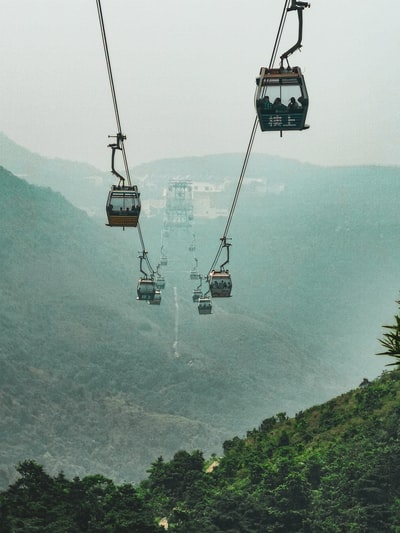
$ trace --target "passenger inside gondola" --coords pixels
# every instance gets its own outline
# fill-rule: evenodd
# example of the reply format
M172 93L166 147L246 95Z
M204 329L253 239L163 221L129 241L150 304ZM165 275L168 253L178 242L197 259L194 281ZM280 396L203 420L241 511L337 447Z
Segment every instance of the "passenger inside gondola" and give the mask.
M295 67L292 69L261 69L260 76L257 80L256 99L256 108L262 131L275 130L302 130L308 127L305 123L308 107L308 97L304 80L299 67Z
M273 112L278 113L283 113L287 112L288 109L286 105L283 104L280 97L277 97L274 101L272 108Z
M199 314L211 314L212 308L212 304L210 298L206 297L200 297L198 300L198 310Z

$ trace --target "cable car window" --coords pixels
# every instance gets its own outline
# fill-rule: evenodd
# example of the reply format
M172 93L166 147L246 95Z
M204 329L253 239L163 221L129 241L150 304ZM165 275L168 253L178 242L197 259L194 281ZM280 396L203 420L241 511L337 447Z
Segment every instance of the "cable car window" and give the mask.
M298 130L309 128L305 123L308 105L308 96L304 79L298 66L292 69L272 69L262 68L259 76L257 79L256 102L256 108L259 119L261 131Z

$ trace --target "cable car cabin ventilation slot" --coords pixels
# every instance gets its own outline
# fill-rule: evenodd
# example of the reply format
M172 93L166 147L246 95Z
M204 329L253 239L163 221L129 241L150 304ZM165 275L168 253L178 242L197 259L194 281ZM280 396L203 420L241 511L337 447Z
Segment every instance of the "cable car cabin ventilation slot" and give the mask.
M260 76L256 79L257 86L255 100L257 113L261 130L264 131L291 131L307 129L309 126L305 124L308 107L308 95L304 78L299 67L270 69L262 67L260 71Z

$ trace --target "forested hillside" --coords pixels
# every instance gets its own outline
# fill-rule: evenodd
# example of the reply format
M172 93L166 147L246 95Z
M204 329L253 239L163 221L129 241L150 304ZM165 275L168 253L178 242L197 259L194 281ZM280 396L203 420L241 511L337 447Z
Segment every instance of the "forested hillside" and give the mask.
M243 432L249 422L256 423L264 409L276 409L279 402L293 409L298 400L290 387L288 374L295 351L299 368L297 372L304 384L315 382L325 374L324 365L316 361L311 375L307 369L307 350L288 332L282 334L273 320L260 320L222 307L206 322L201 322L190 297L192 287L187 272L182 276L178 260L172 260L170 269L178 271L177 277L170 277L160 308L136 301L137 260L131 232L116 233L90 219L87 215L68 204L60 194L28 184L2 169L0 176L1 267L1 353L1 429L1 482L4 487L12 478L14 464L28 456L42 463L53 473L61 469L72 475L96 471L118 480L138 480L155 456L162 454L167 457L180 447L200 447L210 453L219 451L223 440L234 431ZM304 401L310 404L323 389L322 385L304 391ZM328 377L327 382L334 389L334 380ZM176 343L177 319L179 323L179 337Z
M187 248L195 232L200 272L206 273L214 257L226 220L197 218L189 231L172 228L169 239L168 265L163 272L167 283L159 308L135 301L139 272L137 232L108 229L104 224L104 207L108 185L86 179L89 174L103 175L83 164L45 160L7 142L7 159L30 182L51 185L52 189L34 186L2 169L0 176L1 269L0 346L1 383L0 482L4 488L15 476L13 465L28 457L44 465L51 475L62 470L68 475L104 474L117 482L140 480L155 456L163 455L167 460L178 449L201 449L208 454L221 452L222 442L234 434L241 435L265 418L283 410L291 415L356 386L365 376L371 379L380 373L383 362L375 357L382 324L391 318L399 288L398 273L400 246L396 245L398 222L399 168L377 167L329 169L253 154L231 228L232 243L230 269L233 279L233 297L226 301L214 300L213 315L200 318L190 296L195 284L188 278L194 257ZM200 182L225 183L226 205L231 201L242 156L233 154L153 162L133 170L141 185L143 206L151 198L160 200L169 179L184 175ZM159 259L164 210L160 208L142 217L142 228L153 266Z
M397 532L400 518L400 434L400 372L396 370L337 397L324 404L299 412L292 419L282 412L263 421L258 428L248 431L245 438L236 437L223 443L223 457L204 457L202 451L177 451L170 462L160 457L152 463L147 476L138 486L116 484L104 477L95 475L69 480L62 473L51 478L37 463L27 461L18 466L20 477L16 483L0 495L0 529L2 533L31 531L56 533L92 531L114 531L136 533L170 530L183 533L262 532L335 533L341 531L377 533Z

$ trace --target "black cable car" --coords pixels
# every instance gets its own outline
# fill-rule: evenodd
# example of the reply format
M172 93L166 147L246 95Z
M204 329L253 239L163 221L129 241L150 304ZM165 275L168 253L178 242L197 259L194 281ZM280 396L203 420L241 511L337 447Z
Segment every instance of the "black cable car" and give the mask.
M269 68L261 67L259 76L256 80L257 86L255 96L255 104L261 131L284 131L303 130L309 127L305 122L309 103L309 99L303 74L298 66L290 67L288 57L302 46L303 20L303 10L311 5L307 2L296 0L291 0L290 7L285 7L289 4L288 0L284 8L289 12L297 12L298 18L298 38L296 43L280 56L280 68L272 68L275 58L286 18L286 15L282 17ZM284 61L287 65L284 68Z
M213 297L230 297L232 288L232 282L230 274L228 270L222 270L218 271L212 270L209 275L209 285L212 298Z
M165 287L165 278L162 276L158 276L156 279L156 285L157 289L164 289Z
M207 279L209 284L209 288L212 297L230 297L232 288L232 280L230 275L229 270L225 269L225 265L229 264L229 258L230 254L229 251L231 244L227 243L227 238L225 236L221 238L222 243L221 246L221 250L225 247L227 254L227 258L225 262L220 265L220 270L211 270L208 275Z
M113 185L109 193L106 206L106 211L108 219L108 226L127 227L136 227L138 223L141 206L140 201L140 195L138 192L137 187L133 186Z
M202 286L202 277L199 273L197 276L197 277L200 282L198 286L192 292L192 299L194 303L198 302L200 298L204 297L203 296L203 292L201 288Z
M204 296L198 299L198 310L199 314L211 314L212 308L211 298Z
M161 291L156 289L154 293L154 294L153 298L148 300L148 304L153 305L160 305L161 301Z
M139 278L137 288L137 300L145 300L149 301L154 299L156 292L156 284L153 278Z
M259 120L260 127L262 131L286 131L303 130L310 127L305 123L307 114L309 100L304 78L299 67L277 68L270 68L262 67L260 71L260 75L257 79L257 87L255 99L256 109Z
M195 235L194 233L193 235L193 240L190 244L188 249L189 249L190 252L194 252L196 250Z
M196 257L195 259L195 265L193 268L190 272L190 279L192 280L199 279L198 266L198 261Z
M194 289L192 292L192 298L193 302L198 302L200 297L202 296L202 290L200 289Z

